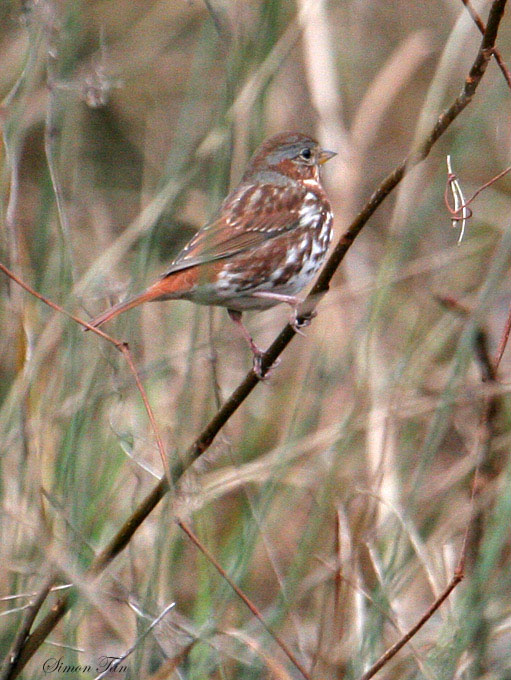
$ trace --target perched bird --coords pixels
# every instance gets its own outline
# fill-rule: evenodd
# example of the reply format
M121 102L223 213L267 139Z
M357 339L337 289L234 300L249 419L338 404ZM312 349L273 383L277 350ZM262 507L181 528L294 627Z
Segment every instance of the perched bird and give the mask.
M198 231L170 265L165 274L143 292L112 307L93 320L90 324L97 327L118 315L144 302L174 299L187 299L199 304L226 307L231 319L236 323L254 355L254 370L261 376L261 353L242 322L242 312L249 310L264 310L284 301L295 309L293 323L298 330L296 310L301 301L296 294L309 284L325 259L331 239L333 216L331 206L320 181L320 166L337 154L321 148L315 140L301 133L281 133L270 138L256 150L238 186L227 196L214 218Z

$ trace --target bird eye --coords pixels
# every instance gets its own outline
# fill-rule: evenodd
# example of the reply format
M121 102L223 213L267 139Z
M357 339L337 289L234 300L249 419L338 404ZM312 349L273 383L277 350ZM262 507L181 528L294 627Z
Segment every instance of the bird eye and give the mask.
M311 149L307 147L301 150L299 155L302 159L306 161L310 161L312 157L312 153Z

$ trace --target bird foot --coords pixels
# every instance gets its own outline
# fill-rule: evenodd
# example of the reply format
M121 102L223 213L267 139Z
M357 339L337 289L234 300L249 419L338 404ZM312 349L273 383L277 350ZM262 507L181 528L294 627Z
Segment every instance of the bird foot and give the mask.
M308 327L311 323L313 319L317 316L317 312L314 310L308 311L301 311L298 306L294 309L294 313L290 323L296 333L305 336L305 334L302 329Z
M267 381L271 376L274 370L280 365L281 361L278 357L273 364L265 370L263 370L262 361L265 353L260 350L256 352L254 352L253 363L253 370L258 379L262 381Z

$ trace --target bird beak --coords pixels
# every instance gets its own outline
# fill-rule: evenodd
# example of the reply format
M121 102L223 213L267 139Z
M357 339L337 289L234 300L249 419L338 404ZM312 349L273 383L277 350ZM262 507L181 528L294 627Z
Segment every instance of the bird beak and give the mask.
M336 156L338 152L335 152L327 150L322 149L319 155L318 164L322 165L332 158Z

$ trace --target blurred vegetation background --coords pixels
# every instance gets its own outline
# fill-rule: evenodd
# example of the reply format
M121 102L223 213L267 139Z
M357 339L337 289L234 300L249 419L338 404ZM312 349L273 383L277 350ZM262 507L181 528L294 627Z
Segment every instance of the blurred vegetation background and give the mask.
M162 474L160 458L140 395L123 357L113 347L34 299L5 277L0 280L0 534L1 658L7 653L30 597L54 566L80 589L73 607L19 677L43 677L43 663L52 657L72 666L125 652L166 605L177 604L125 662L131 678L299 678L300 674L211 564L175 525L175 516L183 517L315 678L356 678L418 619L451 578L471 513L477 519L469 540L467 578L410 644L379 673L381 678L511 678L510 468L509 353L504 356L497 382L481 382L481 347L494 356L509 308L511 177L505 177L478 196L462 243L444 204L447 153L467 196L507 166L511 147L511 92L492 62L473 102L374 216L351 249L305 338L297 336L268 382L257 387L170 498L165 498L99 580L89 582L80 575ZM268 135L285 130L302 130L340 153L323 171L339 237L382 178L394 168L460 90L481 36L459 0L404 1L314 0L4 1L0 5L0 120L3 131L1 260L36 290L85 319L152 280L206 220L239 177L253 149ZM224 310L209 310L180 301L134 309L106 329L116 337L130 342L171 461L183 453L250 367L249 353L234 333ZM247 318L257 342L266 347L288 319L288 309L281 306ZM510 60L510 17L502 25L497 45ZM476 461L483 461L473 507L470 494ZM438 302L446 295L462 303L466 313ZM66 678L95 677L95 672L76 671Z

